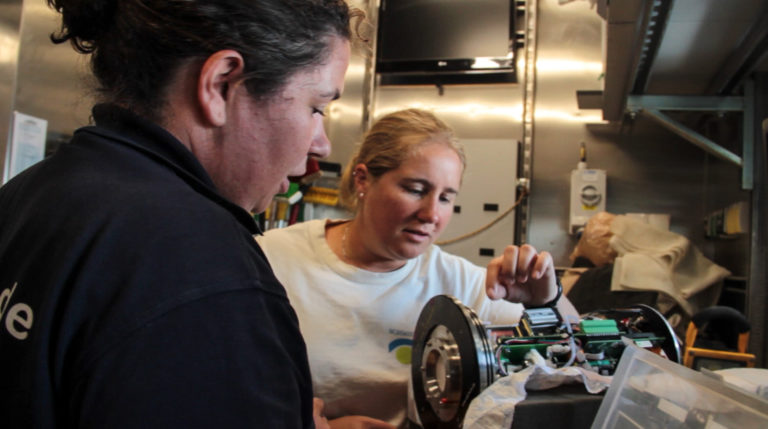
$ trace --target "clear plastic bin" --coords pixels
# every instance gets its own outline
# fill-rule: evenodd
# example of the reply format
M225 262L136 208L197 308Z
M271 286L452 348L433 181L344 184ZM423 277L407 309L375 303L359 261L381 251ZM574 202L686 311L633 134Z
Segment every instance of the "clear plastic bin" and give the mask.
M768 428L768 401L762 398L712 377L675 363L631 344L625 349L612 382L594 420L592 428L631 429L677 428L694 429L730 429Z

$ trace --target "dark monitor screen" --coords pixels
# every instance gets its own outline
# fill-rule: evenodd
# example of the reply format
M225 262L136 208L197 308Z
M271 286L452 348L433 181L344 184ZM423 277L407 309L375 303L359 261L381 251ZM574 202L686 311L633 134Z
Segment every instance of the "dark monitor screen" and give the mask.
M382 0L379 13L377 56L377 72L429 71L514 68L514 51L511 47L514 40L514 12L511 0ZM475 61L479 58L486 61Z

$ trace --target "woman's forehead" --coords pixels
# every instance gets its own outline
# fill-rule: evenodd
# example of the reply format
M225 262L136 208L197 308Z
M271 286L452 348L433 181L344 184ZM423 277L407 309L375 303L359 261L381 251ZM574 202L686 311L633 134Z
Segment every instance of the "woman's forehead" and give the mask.
M457 152L452 146L441 143L435 143L423 146L409 153L403 160L400 166L389 172L395 172L400 175L406 175L425 176L438 174L447 176L440 179L448 179L455 175L460 177L463 172L463 165Z

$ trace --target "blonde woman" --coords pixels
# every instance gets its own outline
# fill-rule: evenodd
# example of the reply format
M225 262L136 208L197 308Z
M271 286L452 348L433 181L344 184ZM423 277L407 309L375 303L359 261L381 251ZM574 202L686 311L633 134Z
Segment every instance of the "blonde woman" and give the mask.
M374 124L343 174L340 191L342 201L355 215L349 220L313 220L282 229L269 231L258 239L279 279L285 287L300 320L300 328L307 343L315 395L324 399L332 428L359 418L379 428L406 422L407 387L410 370L410 343L419 313L428 300L437 294L451 294L475 310L481 319L501 323L518 322L524 305L540 305L559 298L552 258L547 252L538 253L532 246L510 246L486 268L479 267L462 258L445 252L433 244L450 221L465 165L464 153L450 127L431 113L415 108L387 114Z

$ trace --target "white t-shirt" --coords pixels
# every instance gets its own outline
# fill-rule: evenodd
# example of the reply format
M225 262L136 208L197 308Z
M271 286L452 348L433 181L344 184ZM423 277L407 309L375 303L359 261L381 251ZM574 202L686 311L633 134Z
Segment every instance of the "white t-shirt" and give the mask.
M476 311L481 320L499 324L517 323L522 314L524 306L503 301L491 301L485 294L485 270L460 257L446 253L433 244L426 252L395 271L383 273L367 271L342 262L327 244L325 237L326 220L312 220L281 229L274 229L257 238L277 277L281 281L298 316L301 330L307 345L315 395L326 401L326 414L330 418L352 415L364 415L399 424L405 419L413 332L421 310L430 298L442 294L452 295Z

